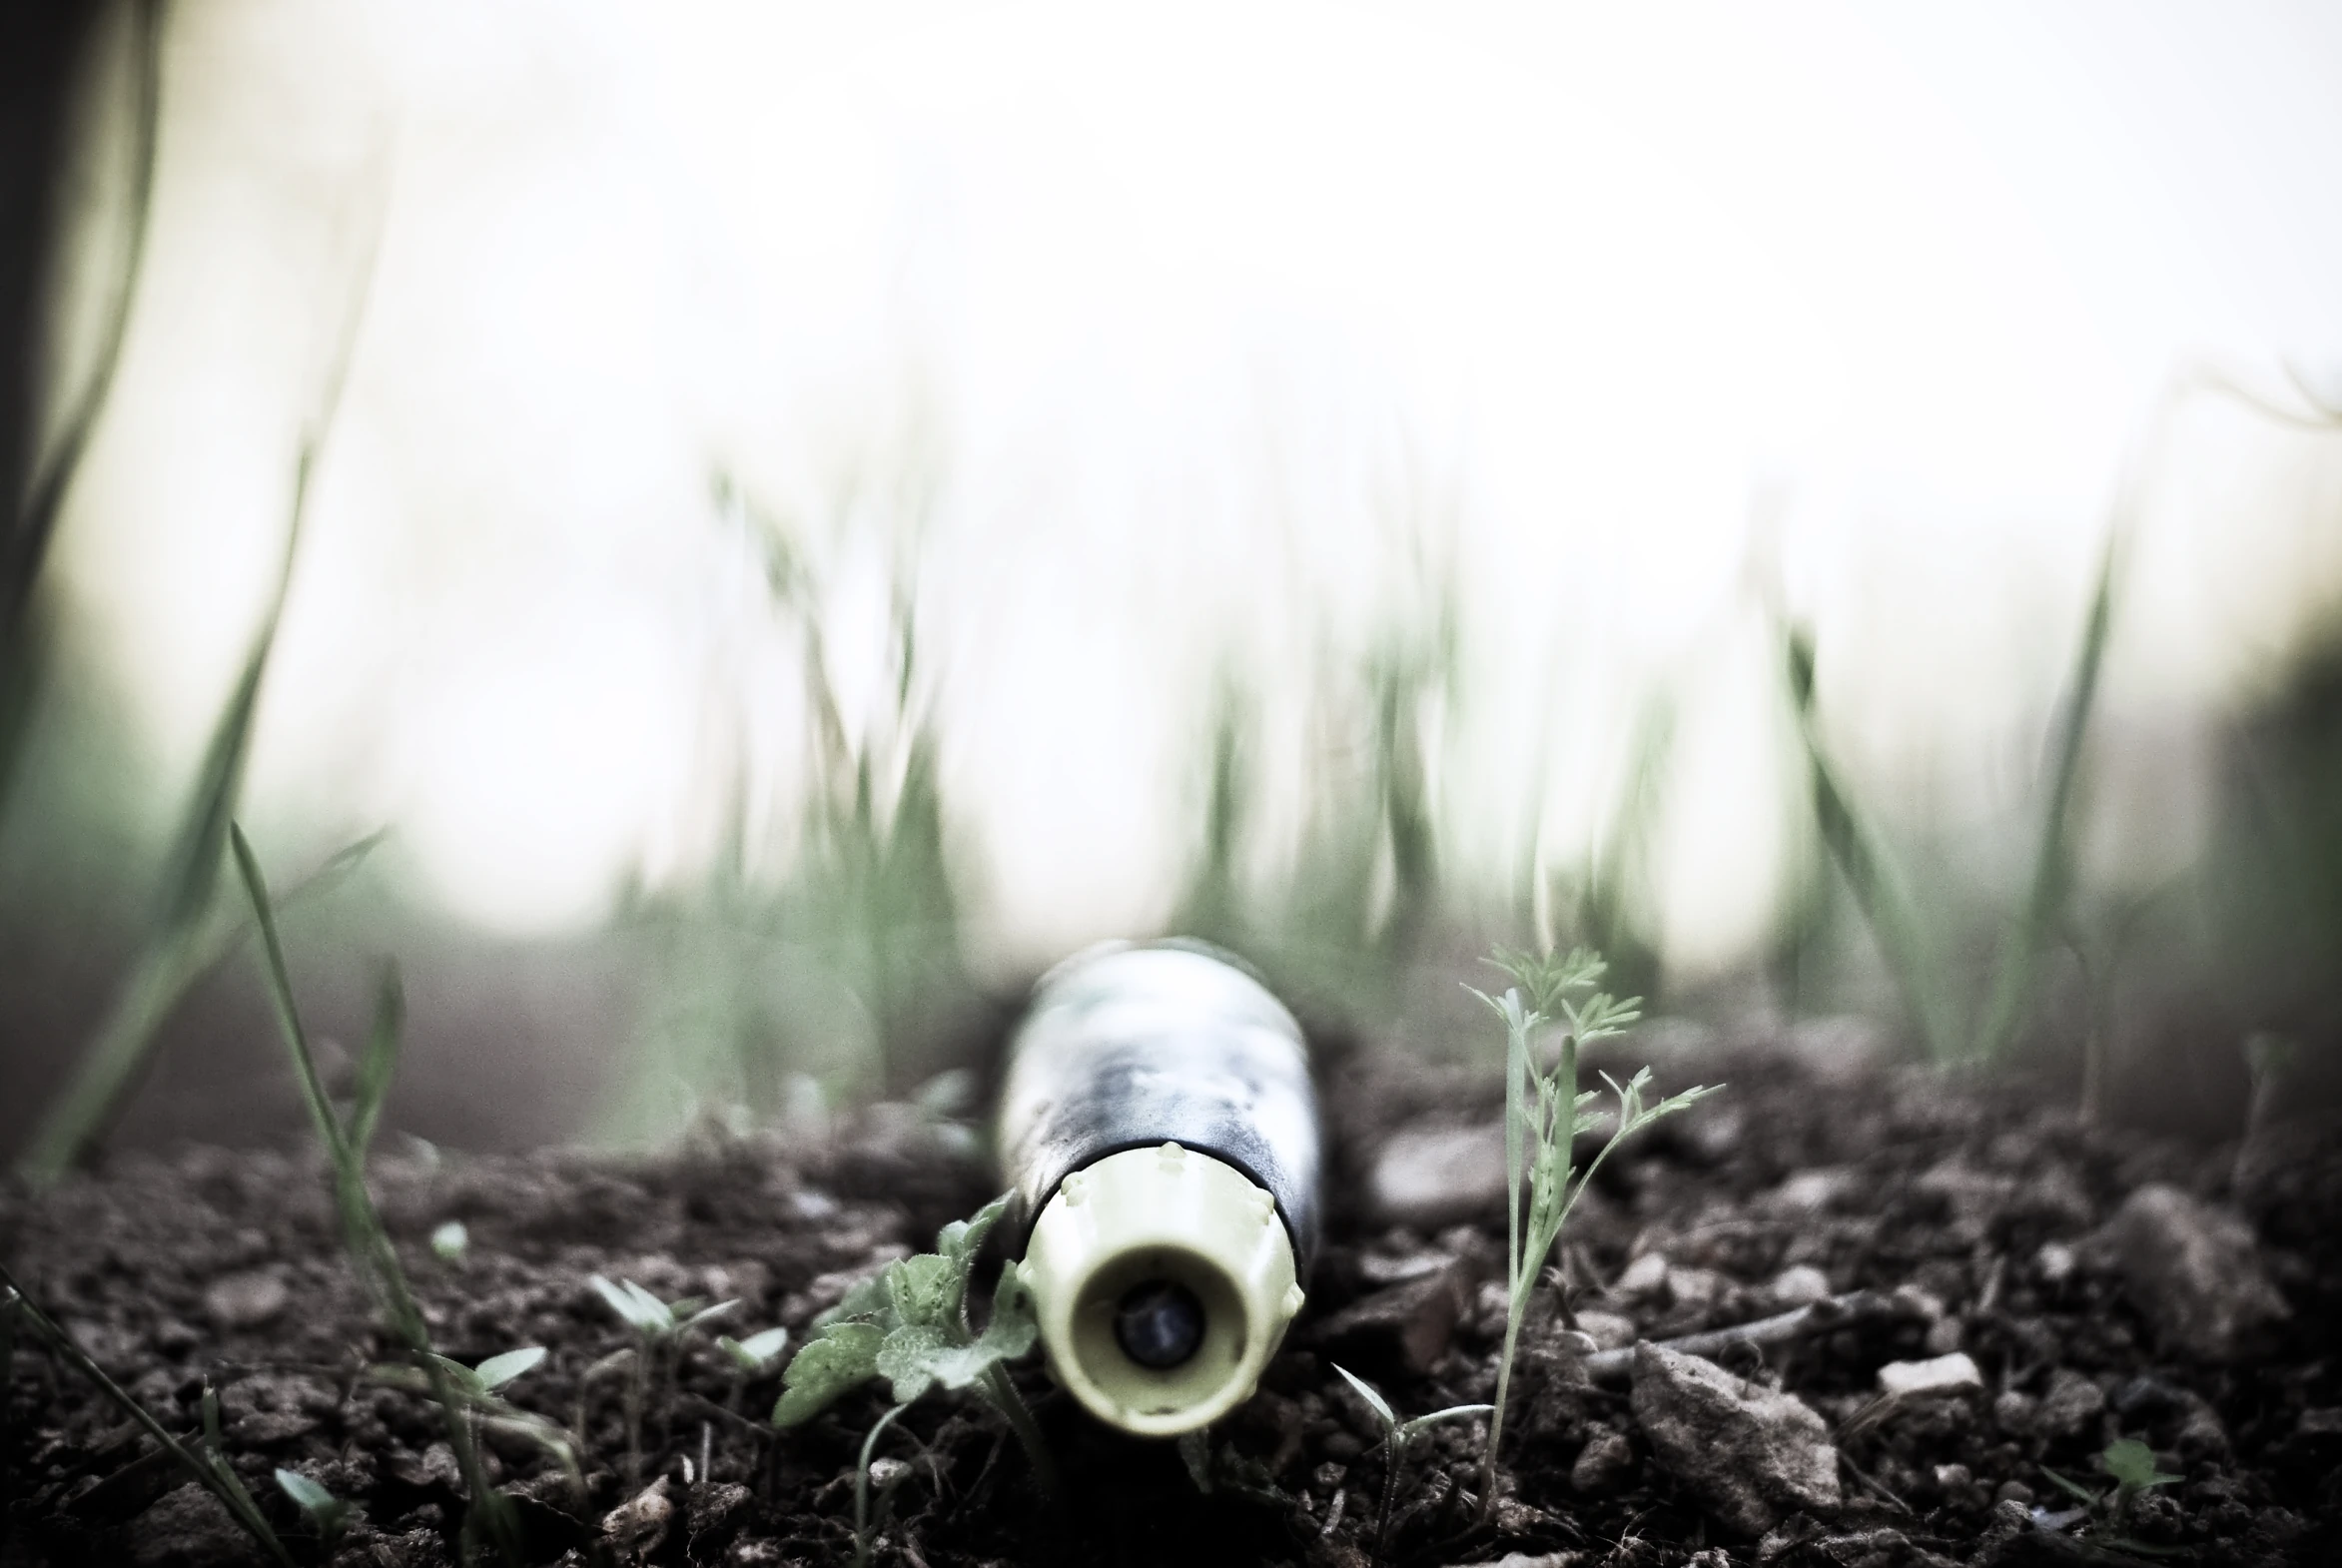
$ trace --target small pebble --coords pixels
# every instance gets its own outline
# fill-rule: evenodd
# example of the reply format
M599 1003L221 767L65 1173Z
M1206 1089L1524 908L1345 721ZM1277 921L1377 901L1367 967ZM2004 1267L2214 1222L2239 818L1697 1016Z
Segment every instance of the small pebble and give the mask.
M1658 1293L1668 1282L1670 1275L1669 1263L1664 1256L1656 1253L1647 1253L1633 1260L1611 1285L1611 1294L1631 1297Z
M1633 1319L1618 1313L1591 1309L1578 1311L1575 1315L1579 1329L1591 1338L1599 1349L1622 1348L1633 1343L1638 1335L1637 1326Z
M226 1275L214 1281L205 1292L205 1309L216 1326L229 1331L246 1330L263 1326L277 1318L288 1304L290 1292L282 1276L274 1271L255 1270Z
M2061 1437L2077 1436L2098 1421L2105 1408L2105 1395L2090 1379L2069 1368L2059 1368L2052 1374L2049 1386L2041 1400L2035 1415L2036 1426L2044 1432Z
M2129 1294L2155 1326L2167 1345L2209 1359L2230 1359L2241 1353L2263 1327L2289 1315L2289 1307L2262 1264L2257 1237L2249 1224L2231 1211L2210 1205L2169 1184L2153 1183L2134 1189L2104 1230L2122 1269Z
M1381 1222L1427 1231L1447 1223L1502 1211L1507 1188L1504 1132L1501 1123L1463 1128L1401 1129L1383 1144L1366 1176L1367 1210Z
M1632 1475L1636 1467L1631 1442L1622 1434L1609 1428L1601 1428L1594 1433L1582 1448L1571 1470L1570 1483L1574 1490L1587 1495L1600 1495L1619 1489Z
M1953 1352L1927 1360L1893 1362L1882 1366L1877 1375L1882 1392L1892 1397L1904 1398L1964 1392L1982 1387L1980 1371L1972 1359L1963 1352Z
M1798 1264L1782 1270L1769 1284L1767 1291L1773 1301L1783 1309L1793 1308L1827 1298L1833 1294L1829 1278L1822 1270L1809 1264Z
M2020 1508L2029 1509L2034 1501L2034 1494L2028 1485L2019 1480L2011 1479L2000 1483L1994 1493L1995 1508L2013 1504Z

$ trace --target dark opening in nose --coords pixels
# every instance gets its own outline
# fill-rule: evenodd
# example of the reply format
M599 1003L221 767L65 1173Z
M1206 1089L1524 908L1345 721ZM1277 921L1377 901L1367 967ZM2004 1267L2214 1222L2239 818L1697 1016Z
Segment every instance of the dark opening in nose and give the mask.
M1124 1294L1116 1311L1115 1330L1118 1343L1131 1360L1149 1369L1168 1370L1182 1364L1195 1354L1204 1333L1204 1312L1194 1292L1175 1281L1157 1279L1138 1283Z

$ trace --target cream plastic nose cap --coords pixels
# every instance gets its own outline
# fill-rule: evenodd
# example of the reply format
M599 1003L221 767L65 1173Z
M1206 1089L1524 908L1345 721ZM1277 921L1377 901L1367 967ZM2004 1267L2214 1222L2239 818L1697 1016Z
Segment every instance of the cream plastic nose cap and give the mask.
M1292 1248L1270 1193L1227 1164L1172 1143L1111 1156L1067 1176L1041 1212L1020 1268L1035 1301L1043 1345L1055 1377L1099 1418L1141 1436L1171 1436L1206 1425L1249 1396L1305 1297L1296 1280ZM1159 1369L1137 1362L1124 1348L1115 1319L1127 1293L1158 1281L1183 1287L1201 1308L1202 1329L1193 1351L1176 1365Z

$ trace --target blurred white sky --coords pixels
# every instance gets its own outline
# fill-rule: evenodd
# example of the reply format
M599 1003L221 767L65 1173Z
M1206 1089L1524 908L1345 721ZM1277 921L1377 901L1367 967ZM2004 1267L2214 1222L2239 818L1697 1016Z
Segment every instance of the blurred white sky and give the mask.
M1533 833L1562 864L1599 829L1644 694L1664 681L1684 705L1659 883L1669 950L1692 967L1728 960L1763 927L1782 876L1787 784L1759 584L1775 581L1818 628L1826 705L1862 775L1960 812L2003 807L2022 786L2129 450L2176 370L2208 359L2280 391L2286 364L2342 391L2342 13L2321 4L1617 5L371 4L210 0L173 9L155 226L122 382L59 544L56 580L174 768L199 748L270 570L298 444L367 255L373 283L269 691L251 792L288 845L395 822L414 874L454 913L508 931L589 923L632 865L667 874L703 851L739 708L767 716L749 744L785 769L798 725L788 653L709 497L717 469L800 524L828 587L843 679L877 694L888 565L884 498L841 512L844 476L927 474L936 487L914 551L955 810L980 867L993 947L1021 959L1160 918L1197 818L1204 697L1222 661L1253 673L1289 778L1299 766L1311 661L1427 606L1414 535L1450 540L1464 594L1464 703L1449 719L1442 802L1460 864L1495 868ZM2191 403L2162 431L2110 695L2117 722L2185 729L2252 686L2342 583L2331 443ZM97 140L84 247L103 252L108 143Z

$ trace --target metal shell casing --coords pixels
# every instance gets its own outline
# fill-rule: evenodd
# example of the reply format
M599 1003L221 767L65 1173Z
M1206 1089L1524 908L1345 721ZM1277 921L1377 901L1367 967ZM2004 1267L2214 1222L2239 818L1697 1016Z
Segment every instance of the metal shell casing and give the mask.
M1321 1133L1302 1035L1288 1011L1237 963L1195 943L1092 948L1045 976L1013 1044L997 1129L1006 1175L1021 1195L1027 1241L1021 1274L1034 1291L1044 1346L1059 1380L1099 1417L1142 1435L1169 1435L1202 1425L1248 1394L1299 1305L1320 1217ZM1104 1327L1115 1293L1141 1277L1165 1277L1193 1290L1209 1323L1196 1359L1172 1372L1147 1370L1118 1355Z

